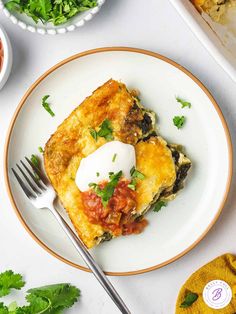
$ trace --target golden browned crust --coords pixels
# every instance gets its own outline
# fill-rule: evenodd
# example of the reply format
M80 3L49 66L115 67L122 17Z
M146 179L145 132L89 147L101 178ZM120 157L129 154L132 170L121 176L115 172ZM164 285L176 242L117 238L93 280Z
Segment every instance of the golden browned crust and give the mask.
M200 13L202 11L202 7L200 7L204 4L205 0L191 0L191 1L199 11Z
M76 173L82 158L93 152L99 147L105 143L105 139L100 137L96 142L92 137L89 130L91 127L96 129L107 117L112 123L114 138L130 144L135 144L142 135L142 130L139 125L143 118L142 111L135 105L135 100L126 89L125 85L114 80L110 80L100 87L78 107L69 116L58 128L46 144L44 154L44 161L46 172L61 201L66 209L74 225L76 230L86 245L91 248L96 242L96 239L103 235L104 231L100 226L91 224L83 211L83 207L81 199L81 194L74 181Z
M137 213L142 214L153 200L154 196L158 196L164 189L173 185L176 178L175 165L170 150L167 146L166 142L160 137L152 137L142 142L142 138L149 132L153 131L154 123L147 114L149 112L140 107L136 100L129 92L124 84L113 80L110 80L100 87L90 96L83 101L58 128L46 144L44 152L44 163L47 174L62 203L66 209L73 224L80 237L89 249L96 244L97 244L107 230L105 230L99 225L91 224L84 212L81 193L75 183L75 178L81 159L89 155L106 142L104 138L99 137L96 142L89 132L91 127L97 130L101 124L105 119L109 119L112 123L114 139L134 145L136 150L137 168L145 174L145 179L138 182L137 189ZM151 123L151 129L148 123Z
M236 0L191 0L196 7L200 12L204 11L205 12L210 16L213 21L221 23L225 23L227 19L225 19L228 9L232 7L232 6L236 7Z

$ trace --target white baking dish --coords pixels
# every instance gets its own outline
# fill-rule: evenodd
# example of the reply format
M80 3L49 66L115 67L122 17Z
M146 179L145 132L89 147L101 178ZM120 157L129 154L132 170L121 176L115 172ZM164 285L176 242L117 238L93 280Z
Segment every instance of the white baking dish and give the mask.
M230 76L236 83L236 23L234 30L231 23L230 27L212 22L210 18L205 14L201 15L192 4L189 0L169 0L189 26L193 32L215 59ZM234 18L235 23L236 21L236 14ZM233 12L234 15L236 12ZM232 10L231 13L232 16Z

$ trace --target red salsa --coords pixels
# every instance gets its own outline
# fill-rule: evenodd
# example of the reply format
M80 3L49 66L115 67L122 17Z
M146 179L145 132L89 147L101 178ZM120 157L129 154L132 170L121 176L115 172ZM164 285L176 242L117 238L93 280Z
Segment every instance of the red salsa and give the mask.
M132 190L128 187L129 181L121 179L118 183L114 191L113 195L110 199L106 207L103 206L101 199L92 189L82 193L82 198L84 206L84 210L90 222L94 224L99 224L107 230L111 230L113 234L117 236L123 234L123 235L136 234L141 233L146 226L148 222L144 219L140 220L135 220L135 212L137 204L136 201L136 192ZM99 183L99 187L102 189L106 186L107 182Z

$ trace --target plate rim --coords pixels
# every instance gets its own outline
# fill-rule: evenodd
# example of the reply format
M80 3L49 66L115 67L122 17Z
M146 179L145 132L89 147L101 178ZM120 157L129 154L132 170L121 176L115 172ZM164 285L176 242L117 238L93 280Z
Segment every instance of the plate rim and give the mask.
M229 192L231 184L233 171L233 151L231 138L228 125L219 106L209 90L205 87L203 83L184 67L171 59L155 52L144 49L120 46L114 46L112 47L105 47L92 49L81 52L71 56L59 62L50 68L39 77L27 90L23 96L14 113L8 128L4 148L3 162L4 172L4 179L9 199L17 217L25 229L33 239L35 241L45 250L53 256L67 264L76 268L88 272L92 272L86 267L78 264L69 260L55 252L36 236L27 224L16 204L11 188L8 170L8 157L9 145L12 133L16 120L28 97L41 82L50 74L62 66L72 61L85 56L98 53L120 51L138 53L153 57L163 61L173 66L183 72L199 86L206 95L215 109L221 121L225 134L228 150L228 159L229 163L227 181L225 188L224 194L219 207L214 217L203 233L188 247L177 255L166 261L147 268L130 271L115 272L111 271L104 271L106 275L113 276L125 276L141 274L163 267L177 260L192 250L207 234L216 222L220 215L226 202Z

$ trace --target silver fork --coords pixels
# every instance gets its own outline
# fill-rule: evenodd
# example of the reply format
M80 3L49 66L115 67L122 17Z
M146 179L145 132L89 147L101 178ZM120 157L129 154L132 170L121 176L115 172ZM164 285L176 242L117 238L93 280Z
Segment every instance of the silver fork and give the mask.
M40 209L44 208L48 208L54 216L72 243L94 275L117 306L123 314L131 314L131 313L111 283L105 275L99 266L90 254L84 244L54 207L54 201L56 198L56 194L54 190L48 180L38 168L26 157L27 164L21 160L21 165L15 164L21 174L21 177L12 167L12 171L15 177L25 194L34 206L35 207Z

